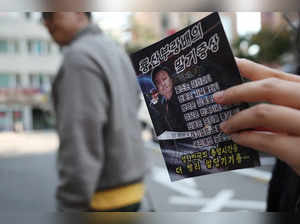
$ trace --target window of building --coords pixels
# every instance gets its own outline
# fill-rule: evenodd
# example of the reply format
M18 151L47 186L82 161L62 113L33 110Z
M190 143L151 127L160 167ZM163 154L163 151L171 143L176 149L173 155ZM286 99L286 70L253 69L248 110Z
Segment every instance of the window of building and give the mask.
M22 87L21 77L20 74L16 74L15 77L15 87L18 88Z
M0 53L8 53L8 41L6 40L0 40Z
M21 52L20 51L20 44L18 40L9 40L8 51L8 52L13 54Z
M12 54L20 52L19 51L19 42L16 40L2 40L4 39L0 40L0 54L3 54L12 53Z
M6 74L0 74L0 88L10 88L12 84L12 77L13 79L12 75Z
M38 80L40 89L43 85L44 81L44 80L42 75L38 75Z
M0 111L0 131L3 131L8 129L8 118L9 120L8 116L8 113L4 111Z
M40 91L46 93L50 92L51 88L51 80L49 76L50 75L38 74L30 74L29 79L31 88L40 89Z
M30 87L33 88L40 88L40 84L39 75L37 74L30 74L29 77Z
M51 90L51 81L49 75L43 75L45 76L41 76L41 88L42 92L47 93L49 93Z
M41 56L48 55L50 53L51 49L49 46L49 42L48 41L38 40L28 40L27 42L27 46L29 54Z
M46 45L47 43L47 50L48 54L54 53L53 52L52 47L52 43L49 41L47 41Z

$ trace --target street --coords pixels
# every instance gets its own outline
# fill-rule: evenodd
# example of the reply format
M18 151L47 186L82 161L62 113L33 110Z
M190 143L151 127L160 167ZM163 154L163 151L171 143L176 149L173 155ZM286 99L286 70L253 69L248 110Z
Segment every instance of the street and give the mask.
M271 170L274 159L269 157L261 159L263 166L258 168L246 169L186 179L181 181L174 182L170 182L161 153L157 145L151 142L145 142L145 149L151 158L153 164L151 171L146 179L147 196L144 206L145 210L154 210L159 212L176 211L264 211L267 192L268 182L271 176ZM3 212L32 212L55 211L55 187L57 184L57 179L55 167L55 158L58 141L56 134L53 132L33 132L29 133L4 133L0 134L0 175L1 179L0 190L0 210Z

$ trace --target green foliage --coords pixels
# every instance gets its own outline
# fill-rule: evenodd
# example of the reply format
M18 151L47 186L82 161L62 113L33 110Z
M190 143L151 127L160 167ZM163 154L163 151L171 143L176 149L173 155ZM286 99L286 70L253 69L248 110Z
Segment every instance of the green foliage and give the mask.
M275 31L265 27L258 32L257 34L241 36L233 42L233 48L236 56L239 57L246 58L263 63L282 63L282 56L287 53L291 51L292 45L291 35L289 30L285 29L279 31ZM259 50L256 54L250 54L249 49L255 45Z
M256 61L256 60L255 56L251 56L248 52L251 36L247 35L246 35L238 37L235 41L234 41L232 45L235 56L242 58L250 59L251 60Z

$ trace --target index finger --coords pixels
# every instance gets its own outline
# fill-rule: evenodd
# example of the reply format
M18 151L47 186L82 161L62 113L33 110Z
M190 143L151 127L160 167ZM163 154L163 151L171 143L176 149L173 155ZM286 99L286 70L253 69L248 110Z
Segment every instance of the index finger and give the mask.
M218 92L214 94L214 99L216 103L223 104L234 104L244 102L267 102L271 103L295 108L300 109L300 90L300 83L288 81L283 80L275 78L269 78L263 80L248 82L230 88L223 91Z
M296 75L287 73L274 69L268 67L251 61L246 59L242 59L236 58L235 57L237 65L242 76L246 78L254 81L255 80L260 80L270 78L276 78L289 81L300 82L300 77Z

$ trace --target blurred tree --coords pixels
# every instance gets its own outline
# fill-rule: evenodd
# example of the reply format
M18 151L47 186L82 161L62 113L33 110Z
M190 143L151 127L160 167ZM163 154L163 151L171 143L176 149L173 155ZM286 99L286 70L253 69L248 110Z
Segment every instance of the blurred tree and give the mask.
M281 57L286 53L290 51L292 46L292 42L290 38L290 33L291 32L286 29L276 33L272 30L265 27L261 31L251 37L251 44L255 44L259 46L260 48L259 52L257 53L257 57L259 61L266 62L266 63L281 62Z
M292 41L290 37L291 31L285 28L279 31L275 31L264 26L258 33L250 35L241 36L234 41L233 46L236 57L248 58L248 59L262 63L271 64L282 64L282 56L291 51L292 45Z
M245 58L250 60L257 61L256 57L249 54L249 47L251 36L249 35L242 35L244 36L239 36L238 38L234 40L232 45L235 56L242 58Z
M300 74L300 12L296 12L297 15L292 15L289 13L283 13L283 16L286 21L290 27L292 36L291 36L293 43L293 52L295 57L295 61L296 67L297 67L295 72L298 74Z

